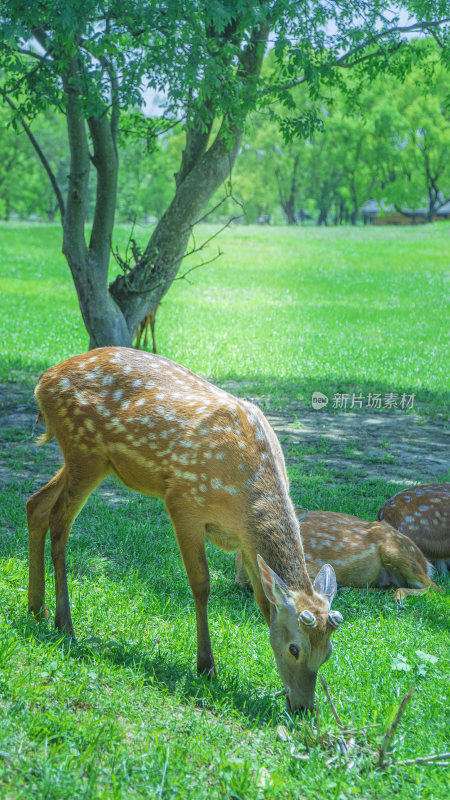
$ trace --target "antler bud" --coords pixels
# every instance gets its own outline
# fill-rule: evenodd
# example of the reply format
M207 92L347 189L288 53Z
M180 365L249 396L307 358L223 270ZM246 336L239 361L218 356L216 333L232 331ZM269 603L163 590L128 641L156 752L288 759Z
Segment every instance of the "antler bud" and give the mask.
M316 618L314 616L308 609L304 609L299 616L300 621L306 626L311 627L315 627L317 624Z
M342 614L338 611L337 610L333 610L329 612L328 618L330 623L334 628L338 628L341 623L343 622L343 618Z

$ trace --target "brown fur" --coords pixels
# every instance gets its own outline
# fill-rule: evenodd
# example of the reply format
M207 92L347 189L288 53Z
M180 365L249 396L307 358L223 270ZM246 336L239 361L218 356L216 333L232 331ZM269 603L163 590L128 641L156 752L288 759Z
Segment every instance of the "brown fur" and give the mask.
M290 498L284 459L278 440L260 410L250 403L235 398L168 359L126 348L102 348L73 358L44 372L37 386L36 397L47 428L43 443L55 435L64 456L64 466L51 482L30 498L27 505L30 543L29 607L38 615L45 605L43 554L46 531L50 529L56 580L56 626L73 634L66 579L65 550L72 522L93 490L111 471L135 491L162 498L170 515L195 601L197 624L197 669L213 675L215 670L208 628L207 607L210 585L205 549L205 535L225 550L241 550L255 593L255 598L278 643L282 640L281 612L271 595L266 578L262 581L262 564L268 562L287 590L286 601L295 617L306 607L316 616L326 615L331 601L321 595L322 589L332 595L322 579L314 590L306 570L298 523ZM312 705L311 696L297 687L290 687L292 701ZM296 682L301 681L300 671L294 671ZM332 631L329 624L326 629L326 641Z
M383 521L368 522L346 514L324 511L309 511L301 523L301 533L306 559L307 569L311 579L315 578L324 563L330 563L334 569L338 583L346 587L370 587L394 585L403 587L397 596L404 596L422 589L437 588L429 578L430 566L422 553L413 541ZM235 561L237 570L235 583L243 587L249 584L240 553ZM300 517L304 512L299 509L297 513Z
M397 494L385 503L379 511L377 518L386 522L412 539L428 559L434 563L450 561L450 483L436 483L412 487Z

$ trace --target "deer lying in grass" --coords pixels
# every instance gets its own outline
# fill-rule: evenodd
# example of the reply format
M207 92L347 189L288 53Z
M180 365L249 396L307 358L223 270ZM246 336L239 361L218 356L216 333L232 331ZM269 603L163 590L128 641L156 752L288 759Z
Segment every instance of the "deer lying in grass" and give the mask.
M197 670L211 676L216 674L206 614L210 582L205 550L205 537L226 551L240 550L255 593L255 599L270 628L270 639L291 711L312 708L317 671L332 652L330 636L343 620L339 612L329 610L337 588L333 569L325 564L312 584L306 568L298 521L289 496L289 487L281 446L262 412L252 404L233 397L168 359L126 348L102 348L72 358L46 371L40 378L35 394L48 431L40 438L43 443L56 436L66 463L47 485L27 500L30 559L29 582L29 607L36 615L48 613L45 607L44 549L46 533L50 528L52 558L55 571L56 606L55 626L73 635L66 574L66 544L73 521L95 487L112 471L127 487L164 500L173 525L195 601L197 628Z
M346 587L383 587L394 585L399 587L394 596L398 599L411 594L424 594L429 588L438 589L430 578L431 567L417 546L407 537L384 522L368 522L346 514L324 511L309 511L303 519L304 511L298 508L297 513L301 518L301 533L305 554L308 573L313 580L326 561L335 569L337 582ZM243 587L250 584L239 552L236 561L237 570L235 583Z
M450 483L435 483L410 488L397 494L385 503L378 513L377 518L389 524L411 538L438 571L447 574L450 564Z

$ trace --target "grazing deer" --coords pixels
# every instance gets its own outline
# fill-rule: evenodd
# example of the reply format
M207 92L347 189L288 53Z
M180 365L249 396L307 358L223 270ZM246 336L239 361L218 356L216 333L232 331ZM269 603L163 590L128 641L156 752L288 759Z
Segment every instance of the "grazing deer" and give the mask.
M148 330L150 326L152 340L152 351L155 355L157 352L157 348L155 334L155 328L156 314L160 304L158 302L146 315L136 328L136 349L139 350L142 336L144 334L143 346L145 349L148 345Z
M439 571L446 574L450 565L450 483L436 483L412 487L397 494L385 503L379 511L377 518L386 522L412 539L424 554Z
M42 443L56 436L66 463L47 485L27 500L30 551L29 608L38 616L45 608L44 548L46 533L50 528L52 558L55 571L56 606L55 626L73 635L66 574L66 544L73 521L91 493L108 473L114 473L127 487L163 499L172 522L195 601L197 628L197 670L211 676L216 674L206 614L210 583L204 536L226 551L240 550L254 589L256 601L270 629L270 639L291 710L312 709L317 671L332 652L330 636L343 620L339 612L329 610L337 588L333 569L325 564L312 584L307 573L297 517L289 496L289 485L280 443L261 411L252 404L233 397L166 358L126 348L102 348L72 358L46 371L40 378L35 393L47 431L41 438Z
M324 511L311 511L306 514L299 508L296 512L301 520L301 533L305 554L308 573L313 580L326 561L335 571L337 583L345 587L386 587L392 585L400 587L394 595L397 600L412 594L424 594L429 588L438 589L429 577L431 569L418 547L408 538L384 522L368 522L347 514ZM236 584L244 588L250 585L240 552L236 558Z

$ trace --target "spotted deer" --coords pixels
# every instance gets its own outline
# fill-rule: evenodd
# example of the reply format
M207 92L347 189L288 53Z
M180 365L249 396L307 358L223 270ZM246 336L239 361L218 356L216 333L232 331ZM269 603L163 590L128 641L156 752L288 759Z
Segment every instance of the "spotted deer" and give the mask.
M412 539L424 554L439 571L446 574L450 566L450 483L434 483L409 488L397 494L385 503L379 511L377 518L389 524Z
M40 440L44 443L56 436L64 455L64 465L49 483L27 501L30 558L29 579L29 607L36 615L48 613L45 606L44 548L46 533L50 528L56 595L55 626L73 636L66 573L66 545L72 523L94 488L111 472L126 485L142 493L164 499L175 532L195 602L197 629L197 670L211 676L216 674L206 612L211 583L205 551L205 538L227 551L240 550L260 609L270 629L270 640L291 710L312 709L317 671L332 652L330 636L343 620L339 612L329 609L337 588L333 569L325 564L312 584L307 572L297 517L289 496L289 487L281 446L262 412L249 402L237 399L168 359L127 348L102 348L71 358L43 373L34 392L47 430Z
M311 511L306 514L298 508L296 514L301 517L301 533L308 573L313 580L325 563L329 563L335 571L337 583L345 587L379 587L398 586L394 596L398 600L412 594L417 595L437 588L430 578L432 567L412 540L384 522L368 522L347 514L324 511ZM240 552L236 558L236 584L242 587L250 586Z

